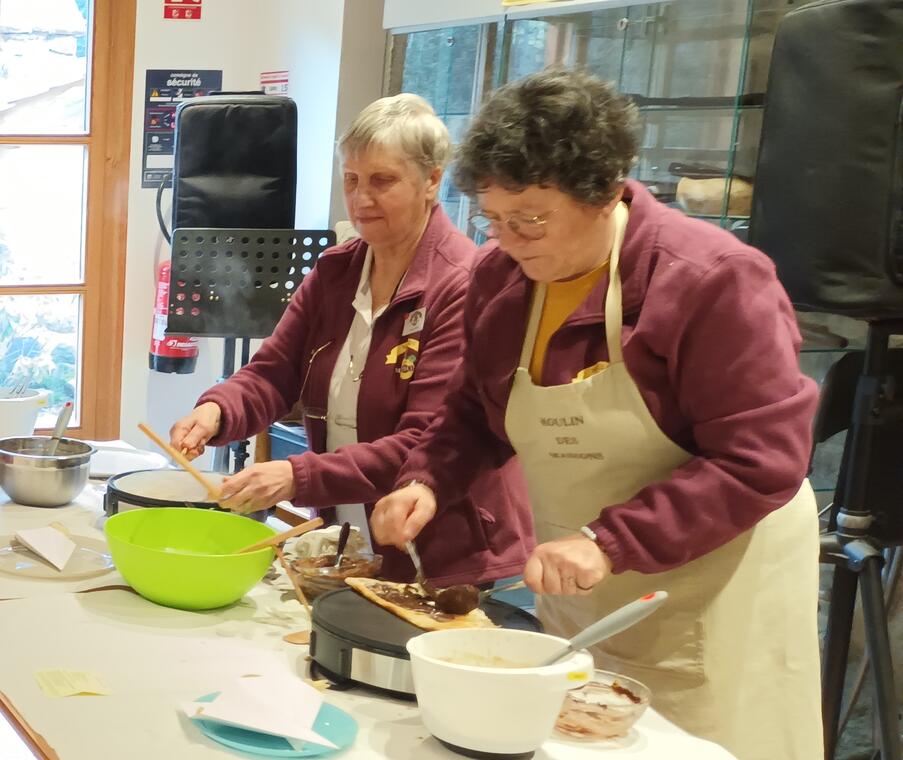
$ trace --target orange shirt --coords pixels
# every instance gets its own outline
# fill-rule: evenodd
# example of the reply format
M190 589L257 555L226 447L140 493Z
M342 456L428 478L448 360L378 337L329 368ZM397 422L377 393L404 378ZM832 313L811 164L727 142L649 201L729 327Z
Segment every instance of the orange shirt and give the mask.
M548 283L529 370L534 383L540 384L545 357L550 338L586 298L607 270L609 263L607 262L585 274L571 280Z

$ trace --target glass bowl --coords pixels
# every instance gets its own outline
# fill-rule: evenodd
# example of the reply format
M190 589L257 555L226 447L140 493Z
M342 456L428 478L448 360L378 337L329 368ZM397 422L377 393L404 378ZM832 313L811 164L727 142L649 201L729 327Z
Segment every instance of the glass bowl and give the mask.
M345 578L354 577L374 578L381 571L383 556L369 553L359 553L351 556L343 556L340 568L334 568L336 554L322 555L295 560L292 564L292 568L297 574L299 584L307 597L312 599L327 592L347 587Z
M570 691L566 697L555 726L557 732L571 738L590 740L600 740L625 736L650 704L651 690L640 682L622 675L597 669L591 681L581 688Z

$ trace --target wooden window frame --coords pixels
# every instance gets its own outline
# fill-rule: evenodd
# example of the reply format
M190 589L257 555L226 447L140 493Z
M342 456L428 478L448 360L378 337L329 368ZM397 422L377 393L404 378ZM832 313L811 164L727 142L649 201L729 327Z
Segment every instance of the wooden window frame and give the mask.
M83 135L0 135L0 144L31 145L84 145L88 154L86 192L84 278L82 284L54 285L0 286L0 296L43 294L78 294L82 300L81 320L80 419L78 428L69 428L67 435L100 440L118 438L120 418L124 294L134 53L137 0L94 0L92 17L93 29L91 53L89 131Z

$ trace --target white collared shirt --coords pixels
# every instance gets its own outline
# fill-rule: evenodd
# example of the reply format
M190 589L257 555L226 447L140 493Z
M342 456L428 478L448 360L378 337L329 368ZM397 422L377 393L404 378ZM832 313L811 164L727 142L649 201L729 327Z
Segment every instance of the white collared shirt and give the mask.
M372 297L369 278L372 265L372 250L368 247L357 290L352 304L355 310L355 315L344 343L338 355L330 381L327 417L327 450L331 452L343 446L357 443L357 405L363 370L370 348L373 324L385 310L388 303L372 313ZM336 505L336 516L340 522L347 521L358 527L367 545L372 545L365 510L362 504Z
M361 377L371 344L373 325L388 305L381 306L376 312L372 313L372 297L369 279L372 265L372 250L368 247L357 290L352 304L355 310L355 315L345 341L338 355L330 381L327 421L327 450L334 451L341 446L357 442L357 408Z

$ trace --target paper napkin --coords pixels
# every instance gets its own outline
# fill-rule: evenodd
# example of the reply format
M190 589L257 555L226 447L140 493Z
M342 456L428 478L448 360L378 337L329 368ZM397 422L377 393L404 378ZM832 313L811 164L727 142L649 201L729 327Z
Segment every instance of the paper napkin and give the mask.
M320 692L297 677L286 674L236 679L228 684L212 702L188 702L181 706L187 717L221 723L286 738L294 746L298 743L310 742L336 750L336 745L313 730L313 725L323 701Z
M69 537L59 530L51 526L41 528L25 529L15 532L15 538L33 552L50 562L53 566L62 571L76 549L76 545Z

